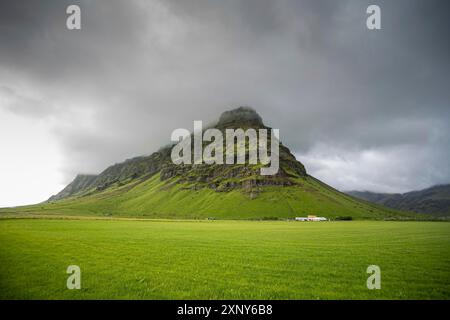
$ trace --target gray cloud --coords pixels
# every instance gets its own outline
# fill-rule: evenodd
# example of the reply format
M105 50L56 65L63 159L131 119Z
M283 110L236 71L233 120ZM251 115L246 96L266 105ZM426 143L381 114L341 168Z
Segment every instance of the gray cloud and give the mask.
M37 98L31 98L27 96L22 95L14 90L8 87L4 86L0 86L0 99L2 107L12 112L21 115L32 116L39 117L46 114L50 113L55 110L52 105L44 101Z
M20 104L0 104L6 109L26 116L48 119L65 160L63 170L68 179L78 172L97 172L110 164L135 155L148 154L167 142L173 129L180 127L191 128L193 119L212 121L225 109L241 105L250 105L257 109L268 124L281 129L282 140L306 163L308 171L339 188L351 189L364 188L394 191L403 191L450 180L448 168L450 129L448 123L450 116L449 64L450 48L448 39L449 21L446 15L450 6L447 1L346 1L247 0L221 1L217 0L113 1L19 1L0 1L0 83L2 96L14 97ZM65 27L65 7L76 2L82 7L82 31L68 31ZM365 10L371 2L379 4L382 10L382 31L368 31L365 26Z

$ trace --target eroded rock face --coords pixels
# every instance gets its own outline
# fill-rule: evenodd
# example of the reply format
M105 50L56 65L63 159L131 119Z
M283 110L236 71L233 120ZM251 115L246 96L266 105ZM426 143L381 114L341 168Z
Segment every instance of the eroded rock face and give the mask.
M289 149L280 143L279 155L280 159L280 165L278 173L272 176L260 176L260 165L238 164L230 165L226 164L198 165L177 165L173 164L170 157L172 146L167 146L148 156L138 157L110 166L97 176L90 176L86 184L80 184L80 178L78 177L62 191L48 200L55 200L62 199L75 194L81 194L86 191L93 192L99 192L106 189L115 184L121 185L133 180L150 178L159 172L161 181L173 180L172 183L185 184L188 189L195 190L209 188L219 192L225 192L237 189L241 190L251 198L255 198L262 191L264 186L290 186L296 183L294 178L307 176L305 168L291 153ZM234 129L241 128L245 130L250 128L271 130L265 126L260 116L254 109L247 107L240 107L223 113L215 127L223 132L227 129ZM267 142L270 147L270 134ZM248 163L248 149L246 157ZM226 147L224 143L224 152Z
M226 111L221 115L217 124L218 127L228 126L233 129L236 125L243 124L254 124L256 127L263 126L263 121L259 114L253 109L249 107L241 107L228 111Z

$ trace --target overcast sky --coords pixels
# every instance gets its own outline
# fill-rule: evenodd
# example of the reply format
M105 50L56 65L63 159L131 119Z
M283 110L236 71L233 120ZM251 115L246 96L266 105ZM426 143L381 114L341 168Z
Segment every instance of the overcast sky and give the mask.
M450 2L445 0L349 1L252 0L50 1L0 0L0 207L39 202L56 193L78 173L98 173L110 165L138 155L149 154L168 142L173 129L182 127L192 129L193 120L213 121L225 110L243 105L255 107L267 125L280 129L281 139L304 164L310 174L341 190L367 190L387 192L402 192L450 182L450 31ZM366 28L366 9L370 3L381 6L382 30L371 31ZM81 6L82 30L66 29L66 8L70 3Z

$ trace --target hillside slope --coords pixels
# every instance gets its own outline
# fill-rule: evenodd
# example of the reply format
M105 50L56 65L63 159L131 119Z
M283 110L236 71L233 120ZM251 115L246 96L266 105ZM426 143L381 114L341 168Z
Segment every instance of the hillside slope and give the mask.
M193 190L191 184L172 181L162 181L159 173L148 179L136 182L130 182L121 186L117 185L111 187L106 190L83 196L77 196L57 201L53 201L38 205L18 208L8 212L15 212L36 214L114 216L158 218L187 218L191 219L208 218L231 219L260 219L291 218L313 214L333 218L341 216L350 216L356 219L365 219L404 218L419 217L413 214L403 213L361 201L341 193L312 177L297 178L296 184L291 186L265 186L256 198L252 198L240 189L235 189L221 192L208 188Z
M351 216L358 219L409 218L419 218L419 215L396 211L362 201L342 193L308 175L303 165L297 161L288 148L280 143L279 157L280 167L278 173L272 176L262 176L260 172L261 164L226 164L176 165L171 162L170 154L173 146L167 146L149 156L137 157L109 167L96 176L79 176L63 190L43 204L2 210L1 212L43 214L123 216L136 216L158 218L211 218L234 219L258 219L291 218L313 214L333 218L340 216ZM272 130L264 125L261 118L253 109L241 107L223 113L215 127L222 132L231 128ZM245 148L248 157L248 142ZM235 150L240 147L235 143ZM266 143L270 145L270 137Z

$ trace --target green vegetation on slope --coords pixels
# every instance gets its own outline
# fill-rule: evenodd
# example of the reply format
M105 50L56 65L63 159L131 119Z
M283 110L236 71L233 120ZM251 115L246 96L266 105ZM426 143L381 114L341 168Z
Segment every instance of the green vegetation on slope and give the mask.
M315 223L236 221L123 221L20 219L0 219L0 299L185 299L450 299L450 224L441 222L395 222L367 221ZM81 267L82 290L66 290L67 265L77 265ZM367 266L374 264L381 267L381 290L368 290L366 286Z
M189 183L175 183L171 181L161 181L158 173L151 178L137 183L133 180L127 184L118 184L103 191L84 196L70 198L54 202L40 204L32 206L0 210L4 214L30 213L35 214L122 216L136 216L152 218L189 218L194 219L209 218L232 219L262 219L291 218L313 214L333 218L340 216L351 216L357 219L410 218L421 218L420 215L402 213L389 209L363 202L341 193L311 177L297 178L294 186L263 186L263 191L254 199L250 198L239 189L224 192L220 192L207 188L196 190L190 187Z

